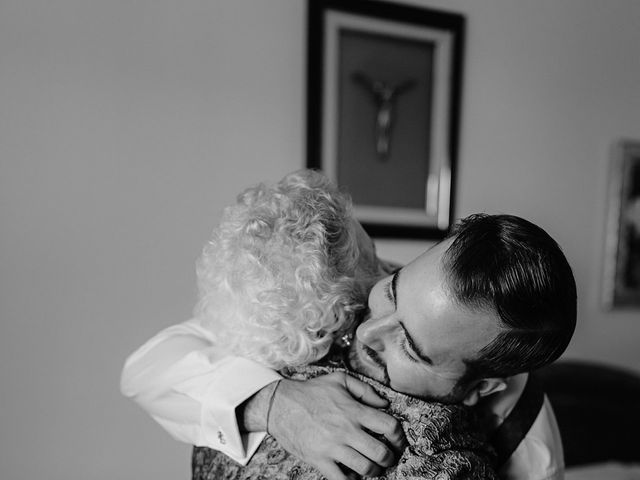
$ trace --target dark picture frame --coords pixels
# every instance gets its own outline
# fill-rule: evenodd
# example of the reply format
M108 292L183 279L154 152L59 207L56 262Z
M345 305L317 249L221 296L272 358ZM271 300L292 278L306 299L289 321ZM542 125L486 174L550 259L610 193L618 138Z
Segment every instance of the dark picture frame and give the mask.
M382 237L438 239L445 236L454 218L455 178L459 139L465 18L460 14L379 1L359 0L308 0L307 136L307 167L321 170L352 195L356 215L371 236Z
M640 308L640 141L624 140L616 144L613 151L609 186L607 224L606 231L603 300L606 308Z

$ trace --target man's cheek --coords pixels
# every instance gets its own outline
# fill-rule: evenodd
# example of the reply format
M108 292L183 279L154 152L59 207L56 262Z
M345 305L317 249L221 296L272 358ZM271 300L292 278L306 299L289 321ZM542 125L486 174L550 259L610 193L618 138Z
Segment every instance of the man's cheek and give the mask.
M388 382L393 389L400 392L407 393L411 393L407 390L410 388L410 383L407 382L406 376L402 370L398 369L396 365L392 363L391 364L387 363L386 368L388 378Z

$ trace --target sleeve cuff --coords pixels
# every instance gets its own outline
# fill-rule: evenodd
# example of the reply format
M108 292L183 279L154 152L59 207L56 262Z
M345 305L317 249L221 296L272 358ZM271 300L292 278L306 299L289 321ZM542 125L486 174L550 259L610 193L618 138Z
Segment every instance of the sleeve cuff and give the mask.
M198 400L202 404L201 421L202 426L200 444L223 452L239 463L246 464L262 441L267 432L240 433L236 415L236 408L266 385L281 378L276 372L256 362L240 357L227 357L216 364L216 369L207 375L207 382L202 378L186 380L175 389Z

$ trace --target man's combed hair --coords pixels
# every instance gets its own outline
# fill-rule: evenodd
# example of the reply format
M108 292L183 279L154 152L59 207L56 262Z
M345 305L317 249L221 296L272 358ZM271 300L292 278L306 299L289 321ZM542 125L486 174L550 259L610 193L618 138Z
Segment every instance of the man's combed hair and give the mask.
M519 217L507 215L490 215L478 214L463 219L450 234L453 239L442 260L449 290L458 303L470 309L496 312L500 319L502 330L492 342L479 352L478 357L468 360L465 380L492 377L503 377L526 371L534 370L554 361L565 351L573 334L576 323L576 285L570 266L557 243L541 228Z
M309 364L325 355L334 339L352 324L356 312L367 301L363 284L354 281L359 254L349 197L341 192L321 173L306 170L290 174L272 187L262 184L246 190L238 196L236 205L226 208L222 219L197 263L199 298L194 314L206 324L215 336L218 347L231 354L253 359L273 368Z

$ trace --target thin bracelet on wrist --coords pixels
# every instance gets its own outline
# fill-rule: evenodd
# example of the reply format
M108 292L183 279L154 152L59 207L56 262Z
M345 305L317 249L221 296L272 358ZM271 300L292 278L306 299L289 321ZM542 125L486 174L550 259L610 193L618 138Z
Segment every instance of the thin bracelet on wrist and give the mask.
M266 419L266 429L267 433L271 433L269 431L269 423L270 415L274 400L276 391L279 385L281 380L276 380L276 384L271 393L269 401Z

